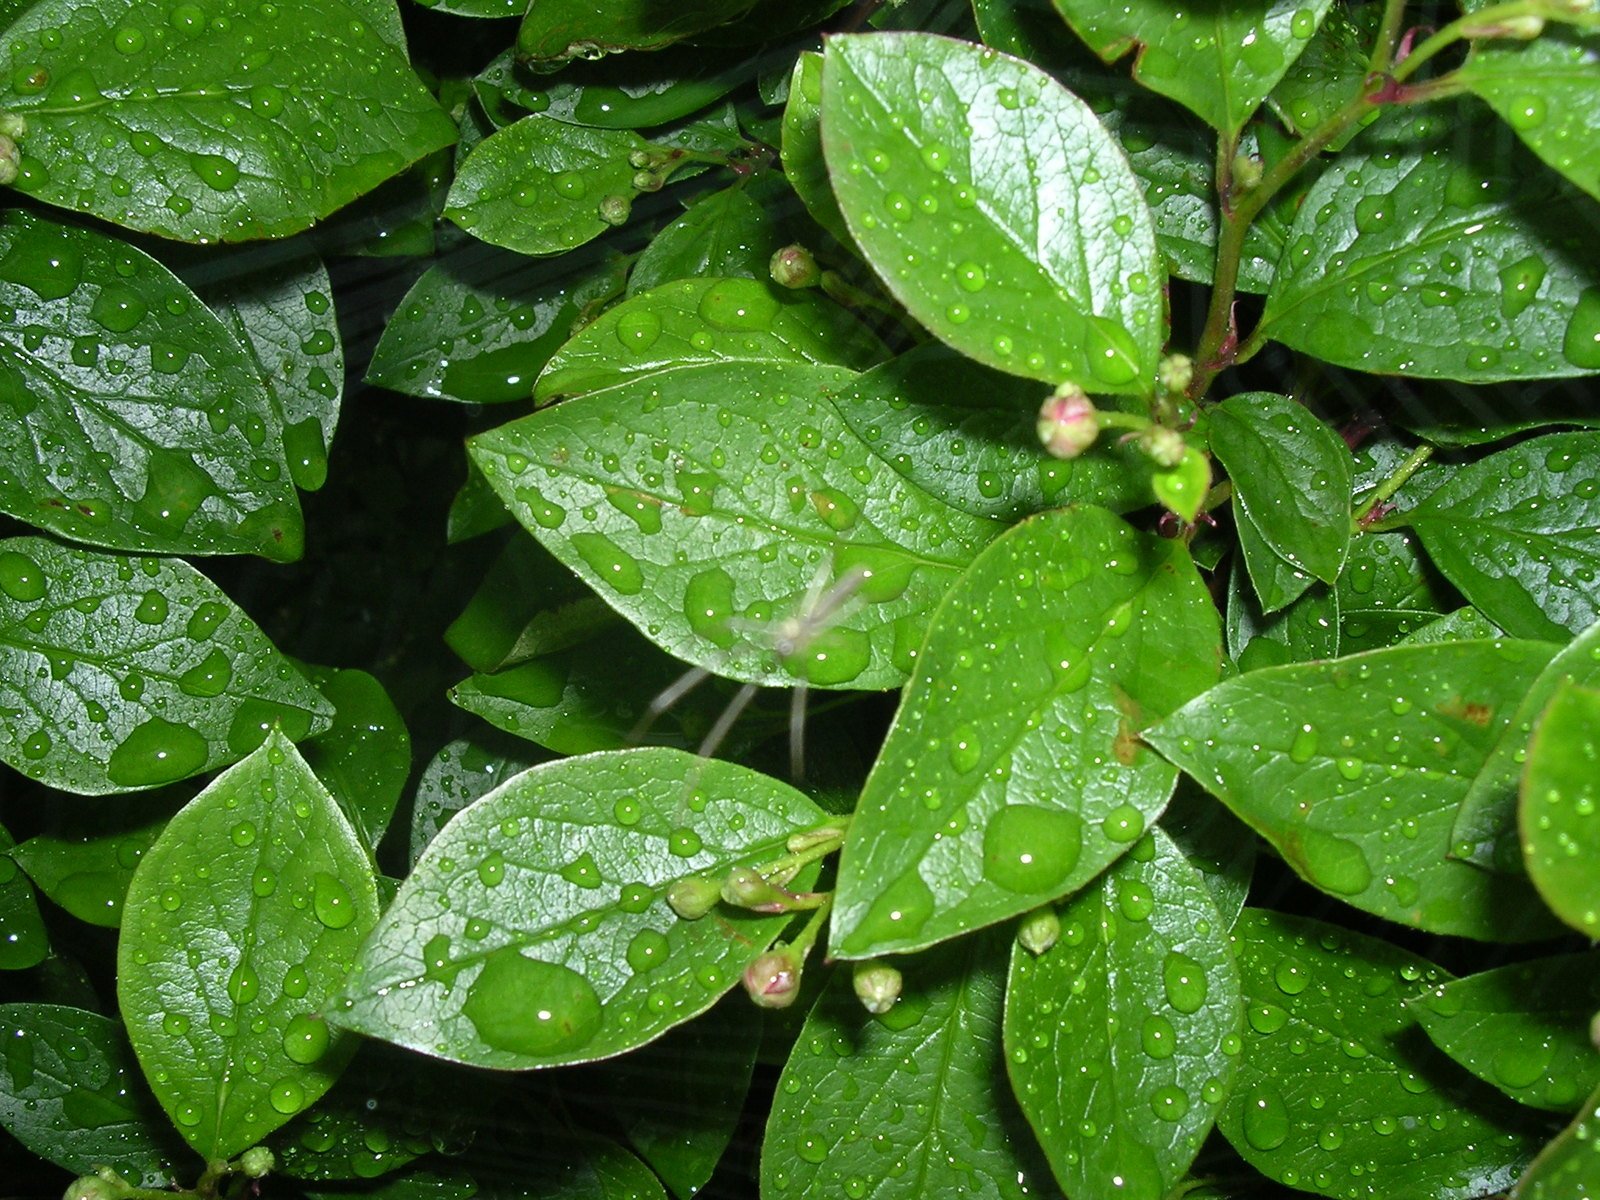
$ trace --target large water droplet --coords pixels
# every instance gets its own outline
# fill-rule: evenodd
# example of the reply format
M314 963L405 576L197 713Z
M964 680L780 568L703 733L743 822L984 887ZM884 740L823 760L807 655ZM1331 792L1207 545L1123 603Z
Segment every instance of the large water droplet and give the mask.
M983 834L984 877L1006 890L1019 893L1045 893L1057 888L1066 880L1077 861L1081 849L1082 821L1075 813L1032 805L1006 805L990 819Z
M482 1041L490 1047L510 1053L538 1057L562 1055L579 1049L593 1039L602 1022L602 1010L599 998L587 980L566 966L527 958L517 948L508 946L492 952L470 987L462 1011L472 1023Z
M342 881L328 872L316 872L313 888L313 910L319 922L331 929L341 929L346 927L355 919L356 909L350 892Z
M293 1062L304 1065L317 1063L326 1052L331 1039L326 1023L319 1017L307 1014L300 1014L291 1019L286 1028L283 1040L284 1053Z
M0 554L0 590L11 599L20 603L33 603L43 598L47 589L46 578L41 568L31 557L16 551L6 551Z
M619 593L625 595L636 595L643 589L643 573L638 561L605 535L591 532L583 532L572 535L570 542L579 555L603 582Z
M107 775L111 782L122 787L149 787L182 779L204 768L209 754L208 744L195 730L153 716L134 728L112 753L107 764Z

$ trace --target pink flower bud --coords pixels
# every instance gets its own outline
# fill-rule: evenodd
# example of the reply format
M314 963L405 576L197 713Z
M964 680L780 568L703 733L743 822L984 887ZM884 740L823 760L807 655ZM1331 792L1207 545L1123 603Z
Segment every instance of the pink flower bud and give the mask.
M769 264L770 277L780 286L791 289L802 289L814 286L820 281L821 272L813 255L804 245L792 244L780 249L772 255Z
M1061 385L1044 403L1040 410L1037 425L1039 439L1049 454L1060 459L1074 459L1095 442L1099 432L1096 408L1082 388L1069 381Z
M762 954L750 963L743 974L743 986L753 1002L760 1007L774 1009L786 1008L793 1003L799 992L802 962L788 947L781 947Z

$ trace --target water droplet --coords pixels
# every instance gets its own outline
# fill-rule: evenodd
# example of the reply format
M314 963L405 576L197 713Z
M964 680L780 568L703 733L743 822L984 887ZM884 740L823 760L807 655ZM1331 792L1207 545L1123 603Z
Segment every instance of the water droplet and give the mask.
M145 625L159 625L166 620L169 610L169 603L166 596L159 591L151 590L144 594L134 612L135 619Z
M1141 1047L1146 1055L1152 1059L1161 1060L1171 1058L1176 1051L1177 1043L1176 1033L1169 1019L1159 1014L1153 1014L1143 1021L1140 1032Z
M1582 292L1567 323L1563 343L1563 354L1572 365L1584 370L1600 370L1600 287L1588 287Z
M983 844L984 874L990 881L1007 890L1019 893L1044 893L1059 887L1068 877L1078 858L1082 839L1082 821L1076 814L1067 811L1046 809L1036 805L1006 805L990 819L985 829Z
M590 853L585 852L562 868L560 873L563 878L574 885L587 889L598 888L602 882L598 866Z
M583 977L565 966L527 958L516 947L508 946L492 952L470 987L462 1010L473 1025L482 1041L493 1049L534 1057L558 1056L576 1051L593 1039L602 1022L602 1006L592 986Z
M1283 1144L1289 1134L1289 1118L1284 1102L1274 1089L1264 1086L1246 1099L1243 1120L1245 1138L1253 1148L1264 1152L1272 1150Z
M220 649L213 649L202 661L189 668L179 677L178 686L185 694L199 698L213 698L222 694L232 680L232 659Z
M241 962L230 975L227 985L227 993L231 1001L236 1005L245 1005L251 1003L259 993L259 978L254 969L247 962Z
M302 998L308 993L310 981L308 973L303 964L293 964L286 970L282 987L284 995L292 999Z
M603 533L583 532L571 535L570 543L584 561L604 583L619 593L625 595L636 595L643 589L643 573L638 561Z
M312 908L319 922L331 929L341 929L349 926L356 916L356 909L350 893L342 881L328 872L317 872L314 879Z
M477 877L483 886L491 888L496 887L503 881L505 874L505 858L501 851L495 850L486 855L478 864L476 870Z
M634 353L643 353L655 344L663 330L659 316L652 310L639 308L622 314L617 321L615 336L627 351Z
M1194 1013L1203 1006L1208 992L1208 982L1203 968L1192 958L1178 951L1168 951L1163 963L1163 986L1168 1001L1176 1011L1186 1014Z
M13 600L22 603L33 603L43 598L47 589L45 575L37 563L25 554L15 551L0 552L0 591Z
M1293 763L1302 764L1310 760L1316 753L1318 745L1318 734L1310 724L1301 726L1294 736L1289 749L1289 758Z
M286 1115L293 1115L303 1110L306 1105L304 1089L296 1080L284 1079L273 1085L269 1092L269 1103L276 1112Z
M959 264L955 269L955 280L964 291L975 293L983 290L987 282L985 272L979 264L969 261Z
M1293 862L1297 862L1309 880L1328 891L1345 896L1356 895L1366 890L1372 879L1372 872L1364 851L1355 842L1312 828L1301 828L1295 841L1285 845L1285 854Z
M329 1047L330 1035L326 1023L319 1017L307 1014L300 1014L291 1019L287 1025L283 1040L284 1053L293 1062L304 1066L319 1062Z
M1115 843L1123 844L1135 841L1143 834L1145 827L1145 819L1143 813L1130 804L1120 804L1110 812L1101 820L1101 829L1107 839Z
M673 855L686 858L697 854L702 848L702 840L699 834L690 827L677 827L668 834L668 849Z
M950 734L948 758L952 767L957 773L966 774L978 767L982 760L983 750L981 742L975 729L970 726L963 726Z
M628 796L617 800L613 807L613 815L619 824L630 827L638 823L642 815L642 807L636 798Z
M153 716L134 728L112 753L107 764L107 778L120 787L149 787L182 779L203 769L209 756L209 748L205 740L193 729Z
M670 945L664 935L653 929L644 929L637 933L630 941L626 951L626 959L631 969L636 973L642 973L655 969L666 961Z
M215 191L226 191L232 189L237 182L239 174L237 165L230 159L220 155L198 154L190 156L189 164L195 175L208 187Z

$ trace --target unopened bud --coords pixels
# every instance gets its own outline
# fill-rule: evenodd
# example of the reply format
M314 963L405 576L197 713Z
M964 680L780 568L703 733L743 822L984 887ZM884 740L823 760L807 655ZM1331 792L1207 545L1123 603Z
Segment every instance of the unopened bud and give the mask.
M1074 459L1095 442L1099 432L1096 408L1081 387L1073 382L1062 384L1041 406L1036 429L1040 440L1049 455L1063 459Z
M63 1200L116 1200L125 1195L125 1188L97 1176L84 1176L73 1181L64 1193Z
M1600 1013L1597 1013L1591 1021L1590 1030L1590 1038L1597 1050L1600 1050Z
M855 993L865 1009L873 1015L882 1015L890 1011L901 995L903 979L900 971L886 963L878 962L864 962L856 965L853 971L852 981Z
M16 140L25 136L28 130L28 123L22 114L12 112L0 111L0 135Z
M782 912L788 910L788 895L773 885L756 870L745 866L732 869L722 884L720 894L722 899L733 906L751 910L769 912Z
M1158 466L1165 469L1174 468L1182 462L1186 449L1185 440L1177 431L1161 425L1152 425L1141 431L1136 438L1136 443L1140 451Z
M791 854L799 854L825 843L838 841L842 835L842 829L836 825L826 825L791 835L787 840L786 847Z
M812 253L804 245L792 244L780 249L774 253L769 262L769 271L774 282L786 288L800 289L814 287L821 281L821 271Z
M1479 22L1470 22L1463 25L1460 31L1464 38L1479 39L1530 40L1538 37L1543 31L1546 19L1541 15L1528 14L1519 16L1510 16Z
M1163 357L1158 364L1157 375L1158 381L1164 390L1173 394L1181 394L1187 391L1193 379L1193 360L1187 355L1175 353Z
M1260 158L1246 153L1239 153L1232 162L1231 179L1233 192L1241 194L1252 191L1259 185L1264 174L1264 167Z
M629 156L629 165L636 169L647 169L657 164L656 155L649 149L638 149L631 152Z
M1061 935L1061 924L1054 906L1046 905L1025 915L1018 929L1017 937L1020 944L1034 955L1042 955L1055 945Z
M687 920L696 920L708 914L716 905L721 897L721 888L717 881L703 877L691 876L676 881L669 886L666 895L667 903L680 918Z
M620 226L627 223L631 214L631 200L626 196L619 194L608 194L601 199L598 208L598 214L601 220L612 226Z
M779 1009L791 1006L799 992L802 964L800 957L787 947L781 947L762 954L750 963L743 975L743 986L754 1003L763 1008Z
M239 1159L239 1171L248 1178L260 1179L272 1172L276 1165L274 1154L268 1147L258 1145L245 1151Z
M19 177L21 155L16 143L9 137L0 134L0 185L10 185Z
M664 184L664 177L654 171L646 170L636 172L632 179L632 185L636 190L644 192L652 192L659 191Z

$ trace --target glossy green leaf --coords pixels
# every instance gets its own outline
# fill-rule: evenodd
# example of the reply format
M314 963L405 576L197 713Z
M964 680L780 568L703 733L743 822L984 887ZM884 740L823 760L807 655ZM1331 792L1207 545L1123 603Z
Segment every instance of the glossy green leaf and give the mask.
M632 1146L678 1197L691 1198L705 1186L733 1139L743 1113L762 1033L763 1013L737 993L692 1022L679 1026L658 1040L600 1068L597 1081L604 1108L617 1119Z
M1366 533L1353 536L1345 567L1334 589L1340 616L1340 649L1345 654L1387 647L1459 603L1455 593L1424 554L1418 539L1409 532Z
M577 644L494 673L477 673L449 690L453 703L497 727L565 756L644 743L696 750L733 700L738 685L722 680L706 681L650 721L650 702L683 679L687 668L627 625L617 624ZM715 750L723 757L736 757L753 743L788 728L790 707L787 702L754 706Z
M1036 432L1038 410L1046 390L1036 382L997 372L934 342L915 348L867 372L837 400L841 412L854 431L901 475L945 502L978 516L1011 521L1047 508L1085 502L1121 513L1150 503L1150 464L1136 447L1106 437L1074 460L1060 460L1043 453Z
M839 368L723 363L665 372L577 398L472 439L468 452L521 522L607 601L670 654L732 678L790 686L798 675L814 685L871 689L903 682L933 605L981 546L999 532L996 525L951 508L900 478L849 429L831 399L855 377ZM792 616L801 635L786 655L773 639Z
M315 1102L337 1079L356 1043L331 1034L322 1014L378 915L377 895L367 853L337 805L282 734L275 731L258 751L217 778L173 819L140 864L128 893L118 948L118 1001L146 1078L186 1142L208 1159L235 1155Z
M8 413L0 438L0 510L73 539L123 549L204 554L253 553L284 562L299 557L304 531L287 459L285 419L258 377L255 361L182 282L144 253L105 235L10 210L0 217L0 395Z
M666 887L686 875L722 876L735 865L754 866L782 856L789 836L821 823L825 814L800 793L747 769L666 749L647 748L558 760L520 774L460 813L430 844L365 947L345 986L346 998L332 1016L342 1026L435 1056L478 1066L517 1069L601 1059L637 1048L710 1007L790 920L722 907L695 922L678 919L664 901ZM806 888L814 868L791 886Z
M1442 641L1492 640L1506 637L1504 631L1490 622L1475 609L1467 606L1453 612L1429 620L1401 638L1400 644L1429 644Z
M697 198L688 211L657 234L635 263L628 280L629 296L681 279L737 277L763 281L769 278L769 260L784 242L768 205L776 203L773 188L752 189L738 185Z
M1267 614L1246 587L1243 563L1236 558L1230 575L1225 624L1228 652L1243 672L1290 663L1338 657L1340 645L1340 617L1336 590L1318 585L1278 612Z
M1176 793L1160 819L1160 828L1175 844L1206 885L1222 919L1223 929L1231 928L1243 907L1251 885L1257 856L1257 839L1231 812L1186 779L1180 778Z
M1600 953L1593 951L1512 964L1442 984L1411 1001L1408 1007L1433 1042L1454 1060L1523 1105L1571 1113L1590 1091L1600 1087L1600 1057L1589 1035L1589 1020L1600 1008Z
M1299 351L1357 370L1474 382L1573 376L1600 370L1600 279L1586 235L1593 203L1483 128L1458 111L1451 118L1435 114L1425 139L1358 152L1354 146L1327 167L1302 204L1267 302L1259 331Z
M1600 816L1595 815L1600 784L1600 691L1564 684L1545 709L1529 748L1519 819L1528 874L1546 903L1564 922L1588 936L1600 928L1600 881L1593 868L1600 849Z
M467 464L467 478L452 500L447 518L446 541L452 545L475 538L513 524L513 516L469 457Z
M617 615L532 537L512 536L491 565L463 611L445 631L445 643L475 671L489 673L580 644L617 625Z
M1208 413L1210 447L1232 479L1236 501L1248 514L1269 549L1290 565L1332 584L1343 569L1351 537L1352 463L1348 446L1331 428L1289 398L1265 393L1249 393L1229 398Z
M1600 200L1600 130L1584 116L1600 106L1600 34L1568 26L1551 25L1533 41L1521 42L1487 39L1475 41L1467 62L1454 74L1455 81L1481 97L1502 117L1534 153L1591 196Z
M326 480L328 454L340 413L345 371L344 353L328 273L320 258L299 246L289 253L280 242L217 256L198 257L178 268L182 276L215 313L245 351L270 398L282 437L290 478L298 488L315 492Z
M17 844L9 832L0 826L0 970L20 970L34 967L46 958L50 951L48 938L32 887L11 853Z
M97 1013L49 1004L16 1003L0 1006L0 1124L30 1151L74 1173L87 1173L107 1164L134 1185L153 1189L173 1186L181 1166L184 1175L197 1167L140 1078L120 1022Z
M904 962L904 994L886 1014L869 1016L853 992L848 968L838 970L809 1015L780 1078L761 1154L761 1195L872 1196L887 1200L920 1200L924 1197L968 1195L988 1200L1019 1200L1047 1181L1048 1174L1007 1085L1000 1046L1006 938L993 931Z
M142 231L197 243L279 237L305 229L424 156L455 141L455 126L426 92L386 30L370 23L369 5L343 0L297 0L292 22L247 0L220 0L168 10L147 0L44 0L28 9L0 41L0 106L27 120L18 189L33 197Z
M752 6L753 0L682 0L667 7L649 0L538 0L530 7L517 34L518 57L537 63L558 63L575 57L588 58L620 50L657 49L739 17Z
M1525 886L1448 857L1455 810L1523 694L1555 649L1542 643L1466 642L1398 647L1338 660L1260 669L1225 681L1143 735L1277 848L1289 866L1314 885L1355 907L1416 928L1488 940L1520 940L1550 936L1553 927Z
M975 560L942 602L916 661L916 669L859 804L842 853L830 940L833 956L853 959L920 948L1029 910L1085 884L1129 848L1170 799L1177 774L1137 740L1142 727L1204 690L1217 676L1221 650L1215 610L1181 543L1140 534L1107 511L1086 507L1047 512L1015 526Z
M782 119L781 160L785 176L814 220L842 245L855 248L832 188L824 155L821 128L823 61L822 54L807 52L800 55L795 63Z
M631 153L648 149L650 144L630 130L606 130L573 125L536 113L497 131L473 149L459 168L443 215L480 240L524 254L545 255L575 249L611 227L600 215L602 201L616 197L629 204L639 194L632 182L637 169L629 161Z
M411 739L403 718L381 682L365 671L312 666L306 674L334 709L331 728L302 746L301 755L322 784L330 791L368 849L376 849L393 817L411 770Z
M1016 1094L1065 1193L1075 1198L1167 1196L1188 1170L1232 1085L1243 1021L1239 979L1224 924L1201 876L1164 834L1154 830L1061 910L1062 940L1037 958L1018 944L1012 951L1004 1030L1007 1066Z
M1213 476L1209 457L1196 446L1188 446L1176 466L1153 471L1151 477L1151 490L1156 500L1184 522L1191 524L1196 521L1210 489Z
M1333 0L1250 0L1175 11L1161 0L1140 0L1116 7L1101 0L1055 0L1056 7L1085 41L1108 63L1137 48L1133 74L1139 83L1186 106L1219 131L1236 134L1308 44Z
M1557 652L1525 692L1463 800L1453 825L1451 854L1486 869L1516 874L1524 873L1518 826L1519 796L1530 734L1550 701L1563 686L1574 684L1589 688L1600 687L1600 623L1595 624Z
M102 806L58 810L48 832L31 837L11 850L10 855L47 897L77 919L108 928L119 927L125 895L135 868L163 829L173 807L170 797L158 794L148 803L128 802L109 814Z
M620 292L623 261L613 254L581 254L538 263L474 242L459 249L423 274L407 293L383 333L366 372L367 382L406 394L475 403L496 403L530 399L535 378L587 311Z
M95 795L146 789L213 769L250 753L275 723L293 740L327 728L331 709L243 613L212 582L182 560L110 556L29 537L0 541L0 676L7 717L0 729L0 758L32 778L72 792Z
M1487 617L1516 637L1563 640L1600 620L1600 594L1591 583L1600 566L1600 432L1574 432L1534 438L1453 471L1445 483L1404 516L1441 572Z
M631 296L586 326L556 353L537 382L535 394L541 400L589 392L668 371L712 363L811 363L865 369L887 356L880 340L843 308L818 292L787 290L767 280L731 277L684 279Z
M362 1190L363 1200L471 1200L484 1195L478 1183L464 1167L454 1162L440 1164L436 1162L430 1166L416 1167L399 1175L370 1182ZM306 1192L312 1200L345 1200L350 1194L347 1189L340 1188L335 1190Z
M461 809L545 757L527 743L494 730L480 730L442 746L421 773L413 801L410 859L414 862L447 821Z
M1266 100L1270 108L1297 136L1304 136L1335 115L1340 108L1358 95L1369 73L1372 50L1383 9L1379 4L1357 3L1332 5L1307 45ZM1334 139L1329 146L1338 151L1359 131L1362 121L1356 128ZM1366 124L1379 117L1378 109L1362 119Z
M1054 383L1073 378L1094 392L1148 392L1164 334L1164 274L1142 190L1117 146L1086 105L1037 68L964 42L920 34L834 37L828 44L823 83L823 142L832 182L851 234L897 298L919 322L952 347L995 368Z
M482 137L474 127L475 115L471 108L463 116L458 145L429 154L413 166L349 204L312 228L309 235L324 256L380 258L419 257L432 254L438 246L434 228L444 204L457 152L463 154Z
M1512 1200L1591 1200L1600 1195L1600 1157L1593 1148L1600 1143L1600 1090L1590 1096L1574 1121L1545 1147L1511 1192Z
M1307 571L1301 570L1275 553L1268 544L1265 535L1256 521L1235 496L1232 509L1239 548L1259 606L1264 614L1277 613L1297 601L1309 591L1317 580Z
M1248 1025L1235 1088L1218 1121L1219 1129L1247 1162L1267 1177L1296 1188L1339 1198L1381 1180L1382 1195L1468 1200L1504 1188L1533 1153L1538 1141L1499 1095L1452 1066L1421 1034L1405 1002L1448 977L1430 962L1382 941L1306 918L1247 908L1234 930L1234 953L1240 968Z

